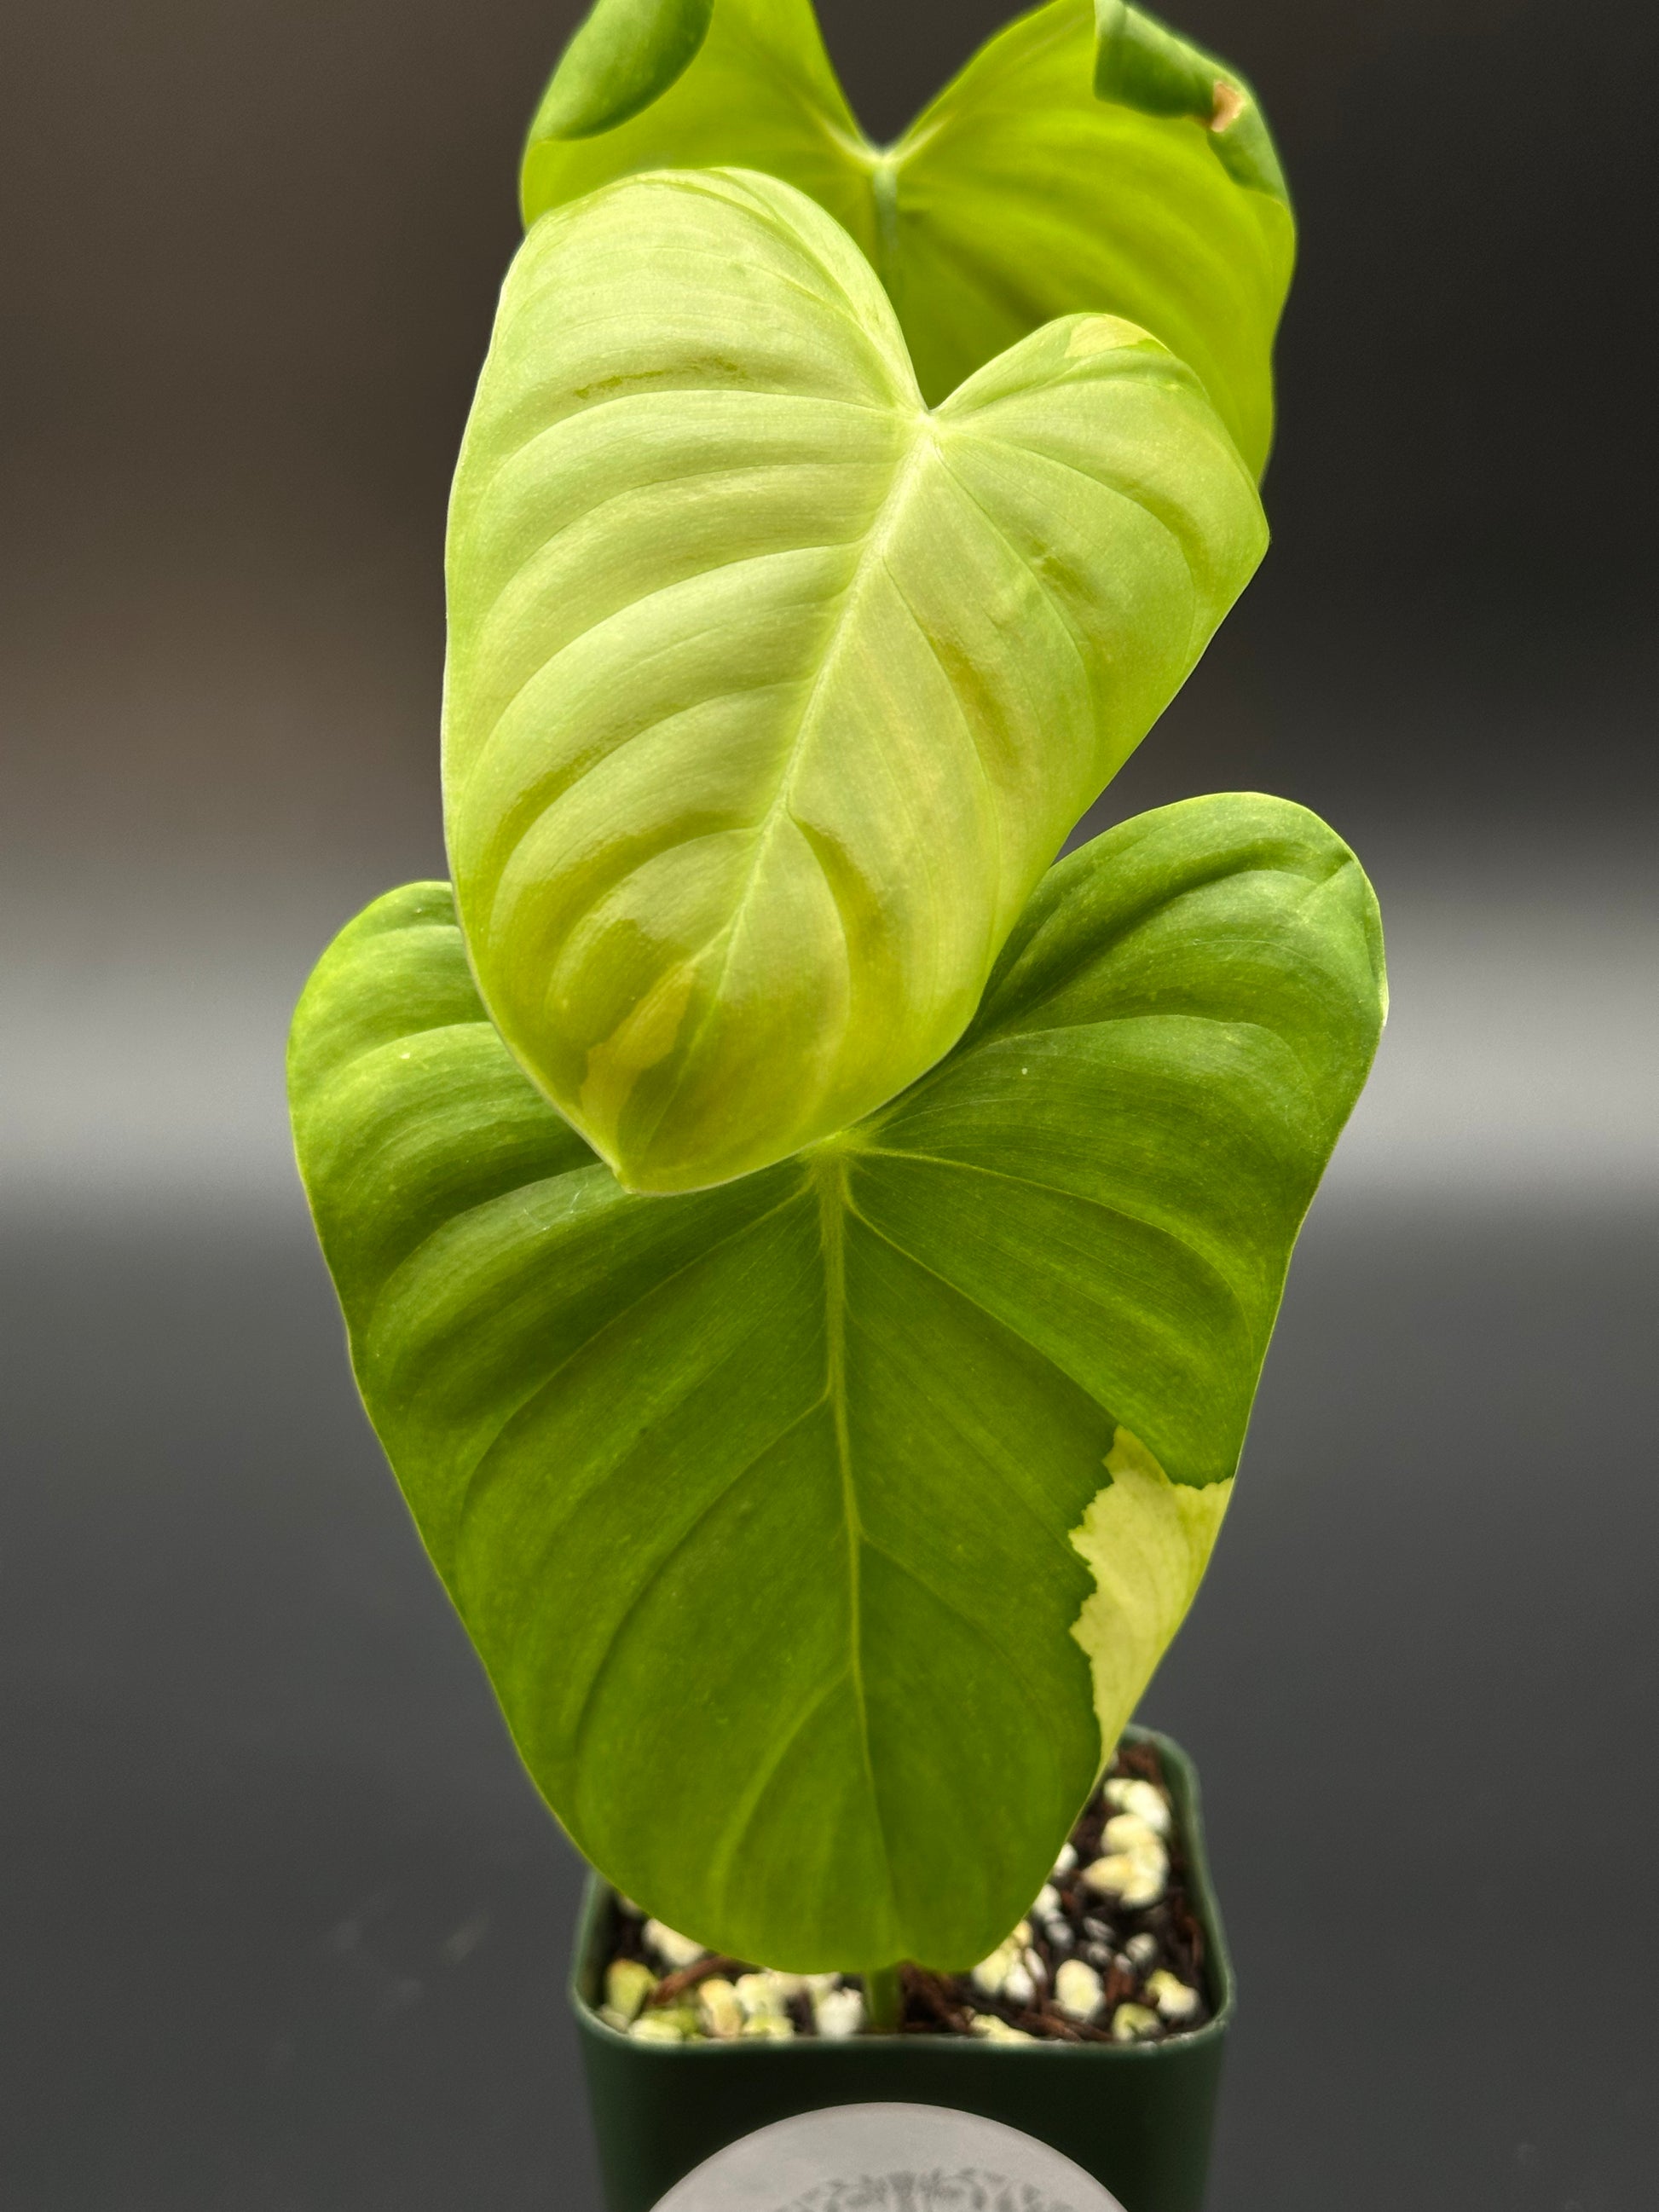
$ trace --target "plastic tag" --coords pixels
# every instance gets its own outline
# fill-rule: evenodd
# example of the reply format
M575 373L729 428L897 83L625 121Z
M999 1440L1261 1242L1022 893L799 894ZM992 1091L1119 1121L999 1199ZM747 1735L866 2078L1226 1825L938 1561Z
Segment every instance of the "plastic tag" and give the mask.
M1123 2212L1118 2200L1070 2160L1017 2129L969 2112L925 2104L872 2103L831 2107L778 2121L725 2148L679 2181L659 2202L656 2212Z

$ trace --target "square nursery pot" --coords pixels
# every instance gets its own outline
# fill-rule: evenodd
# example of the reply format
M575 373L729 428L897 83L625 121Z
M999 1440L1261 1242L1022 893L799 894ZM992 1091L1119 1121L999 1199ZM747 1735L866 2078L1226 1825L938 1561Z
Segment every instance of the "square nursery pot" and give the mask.
M1236 2002L1232 1971L1205 1861L1197 1780L1189 1759L1169 1737L1133 1728L1125 1738L1157 1747L1185 1854L1188 1899L1205 1934L1206 1995L1212 2015L1204 2026L1157 2044L989 2043L946 2034L865 2035L842 2041L659 2043L633 2039L610 2027L595 2012L619 1904L608 1885L591 1875L584 1899L569 1993L580 2040L609 2212L650 2212L675 2183L717 2152L778 2120L835 2106L906 2104L954 2108L1009 2125L1063 2154L1105 2186L1127 2212L1201 2212L1224 2045Z

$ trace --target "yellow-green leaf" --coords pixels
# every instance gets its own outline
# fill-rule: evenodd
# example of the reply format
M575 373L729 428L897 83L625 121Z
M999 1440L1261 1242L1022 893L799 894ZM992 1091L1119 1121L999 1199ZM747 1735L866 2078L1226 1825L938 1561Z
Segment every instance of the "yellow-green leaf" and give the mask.
M615 126L571 137L572 72L589 32L580 32L532 125L521 186L527 221L621 175L665 167L730 165L767 170L811 194L854 236L893 296L926 398L936 403L988 359L1048 319L1083 310L1115 313L1147 329L1194 368L1253 470L1261 471L1273 433L1272 346L1294 260L1294 227L1277 157L1255 95L1237 71L1121 0L1051 0L995 35L891 147L875 146L860 128L833 74L810 0L717 0L695 58L687 54L680 13L655 0L606 0L591 21L613 38L629 23L659 91Z
M886 298L849 237L813 202L769 176L710 170L629 179L539 221L514 264L464 447L452 508L444 778L449 851L471 963L489 1012L525 1068L632 1188L701 1188L772 1164L870 1112L934 1063L963 1031L1009 928L1066 834L1181 684L1261 553L1266 529L1252 481L1193 374L1143 331L1108 316L1072 317L1037 330L930 410Z

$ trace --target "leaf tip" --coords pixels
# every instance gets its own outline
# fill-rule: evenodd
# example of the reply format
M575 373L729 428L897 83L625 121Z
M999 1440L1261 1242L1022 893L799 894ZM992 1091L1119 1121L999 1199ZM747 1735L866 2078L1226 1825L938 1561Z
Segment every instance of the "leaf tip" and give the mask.
M1096 97L1132 106L1157 118L1194 119L1205 129L1225 171L1238 184L1287 202L1288 193L1280 164L1259 106L1248 87L1212 58L1127 0L1096 0Z
M570 140L599 136L622 125L652 105L678 80L701 48L711 20L714 0L599 0L571 38L550 82L531 131L531 146L549 139Z

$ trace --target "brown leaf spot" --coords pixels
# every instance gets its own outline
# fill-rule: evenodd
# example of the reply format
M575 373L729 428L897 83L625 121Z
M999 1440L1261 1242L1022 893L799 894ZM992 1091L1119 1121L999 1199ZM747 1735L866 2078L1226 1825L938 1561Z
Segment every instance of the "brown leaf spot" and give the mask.
M1223 80L1218 80L1215 88L1214 100L1207 127L1214 133L1222 134L1236 122L1245 108L1245 97L1237 88Z

